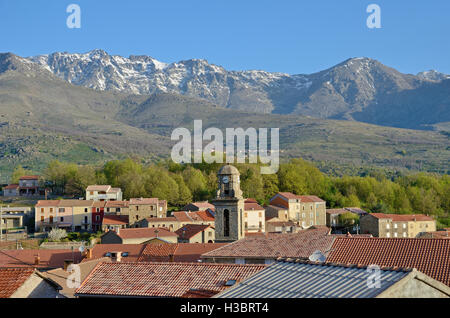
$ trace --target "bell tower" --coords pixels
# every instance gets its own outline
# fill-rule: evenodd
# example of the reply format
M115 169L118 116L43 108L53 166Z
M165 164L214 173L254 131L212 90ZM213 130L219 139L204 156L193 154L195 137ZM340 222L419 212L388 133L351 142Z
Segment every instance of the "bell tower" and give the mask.
M240 187L240 173L233 165L225 165L218 171L218 189L216 197L212 202L215 207L215 242L232 242L243 238L245 235L243 228L244 201Z

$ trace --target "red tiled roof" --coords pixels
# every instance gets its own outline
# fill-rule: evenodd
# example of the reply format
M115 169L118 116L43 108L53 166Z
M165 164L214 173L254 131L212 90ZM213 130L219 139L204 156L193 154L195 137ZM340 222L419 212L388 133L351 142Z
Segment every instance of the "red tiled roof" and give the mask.
M39 200L35 206L36 207L57 207L59 203L59 200Z
M2 188L5 189L15 189L19 188L19 185L17 184L11 184Z
M326 213L329 214L336 214L351 213L351 212L343 208L340 208L336 209L326 209Z
M129 204L138 205L145 205L158 204L158 198L132 198L129 200Z
M16 292L18 288L22 286L25 282L34 272L34 268L0 268L0 298L8 298L12 296Z
M256 200L254 199L246 199L244 202L244 209L245 211L258 210L264 210L264 208L258 204Z
M109 185L89 185L86 190L87 191L104 191L106 192L111 189L111 186Z
M354 237L350 238L340 237L335 239L330 253L327 258L327 262L347 264L375 265L391 267L404 267L415 268L427 275L450 286L450 240L446 239L406 238L362 238Z
M197 234L205 230L210 227L210 225L192 224L187 224L175 231L179 238L184 239L189 239L191 238Z
M184 211L176 211L178 212L173 212L172 215L180 222L190 222L194 220L190 215L193 213L191 211L191 213Z
M204 201L202 202L196 202L190 203L193 205L199 207L197 208L202 208L206 209L207 208L214 209L214 205L208 202L209 201Z
M47 250L43 249L37 250L35 249L25 250L0 250L0 267L30 267L43 268L58 268L64 266L64 260L72 260L72 250L63 249ZM73 251L74 263L76 264L80 262L82 258L80 251ZM39 265L35 265L35 259L39 254L40 260Z
M130 262L137 262L145 246L141 244L96 244L92 249L92 254L91 258L84 258L83 261L84 262L104 257L106 253L111 252L123 252L121 253L128 252L128 257L121 259Z
M120 207L120 208L124 207L128 207L129 203L128 201L104 201L106 202L105 207Z
M215 217L207 210L205 211L197 211L196 214L204 221L214 222L215 221Z
M318 197L313 195L296 195L292 193L288 192L279 192L280 195L288 199L298 199L302 202L325 202L325 201Z
M127 225L129 221L129 216L127 215L104 215L102 223L104 224L102 225Z
M175 222L178 220L174 217L169 217L159 218L153 217L152 218L148 218L146 219L149 223L153 223L170 222Z
M386 218L392 219L394 221L404 221L402 222L411 221L431 221L435 220L431 217L421 214L394 214L374 213L370 213L370 215L379 219Z
M220 257L233 258L267 258L272 259L280 257L308 258L314 251L319 250L326 254L330 249L335 237L334 235L328 235L329 229L324 226L319 228L312 228L295 233L289 234L267 234L263 236L251 236L229 244L223 247L202 255L202 258Z
M69 200L59 200L58 207L92 207L94 203L94 201L92 200L76 200L73 199Z
M30 175L26 176L23 176L18 179L20 180L38 180L39 178L39 176L37 175Z
M220 292L228 287L224 284L230 280L241 281L265 268L265 265L248 265L201 263L121 263L100 263L88 276L76 292L77 295L133 296L150 297L180 297L190 290L197 289L201 289Z
M118 234L121 238L125 239L136 238L140 238L167 237L175 237L178 235L174 233L169 231L168 229L160 227L161 228L136 228L120 229L119 234Z

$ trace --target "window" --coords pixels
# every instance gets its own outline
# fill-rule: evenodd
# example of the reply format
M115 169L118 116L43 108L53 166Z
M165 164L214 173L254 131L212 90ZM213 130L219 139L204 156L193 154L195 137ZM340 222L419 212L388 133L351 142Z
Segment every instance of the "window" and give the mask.
M302 218L305 218L305 213L302 213Z
M64 217L61 217L60 220L60 222L64 222Z
M262 212L258 212L260 213L258 214L260 219L262 216Z
M405 232L403 232L403 237L407 237L407 233Z
M395 237L397 237L397 233L395 231L394 236Z
M313 225L313 221L311 219L310 223L311 227Z
M107 212L110 212L110 208L107 208Z
M90 195L94 195L94 192L92 191L90 191Z
M407 228L406 227L406 224L403 224L403 229Z
M248 227L248 222L245 222L245 228L247 231Z
M161 207L159 207L159 211L162 211L164 209Z
M41 222L44 222L44 216L41 216Z
M388 233L390 232L386 233L386 237L390 238L388 237L390 237L390 233Z
M65 208L59 208L59 212L63 212L61 213L65 212Z
M53 211L53 208L50 208L50 213L54 212Z
M41 208L41 213L44 213L44 208Z
M208 232L208 237L212 237L213 232L211 231Z
M230 222L229 218L230 218L229 210L227 209L225 209L224 212L224 227L223 225L224 231L224 236L229 236L230 232Z
M139 206L136 206L136 211L139 211Z
M244 215L245 218L249 217L248 216L247 212L245 212Z
M98 215L96 215L96 221L99 221L100 220L100 216Z
M84 222L87 223L88 223L88 218L86 215L84 218Z
M137 215L135 216L136 220L139 220L139 216Z
M386 229L390 229L390 225L388 224L386 224Z
M86 208L85 207L84 212L88 212L88 208Z
M50 222L48 222L52 224L53 222L53 216L50 216Z
M116 212L120 212L121 210L122 209L118 208L117 207Z
M312 204L310 207L310 210L314 209L313 208Z
M397 224L395 222L394 227L396 230L397 228Z

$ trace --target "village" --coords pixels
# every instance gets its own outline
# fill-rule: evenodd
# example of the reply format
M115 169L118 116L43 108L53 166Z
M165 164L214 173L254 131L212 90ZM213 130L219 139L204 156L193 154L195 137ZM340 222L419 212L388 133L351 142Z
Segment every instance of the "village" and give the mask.
M124 200L122 189L104 185L88 185L83 198L73 199L55 198L47 199L48 189L39 187L38 176L29 175L20 177L19 183L3 187L3 197L38 198L34 207L16 206L2 207L0 213L0 298L11 298L162 297L189 298L300 298L308 297L336 298L448 298L450 294L450 229L437 230L436 221L432 216L421 214L370 213L359 207L327 208L327 202L314 194L300 195L289 192L277 192L265 206L252 198L244 198L242 189L239 170L231 165L223 165L217 172L217 193L213 200L188 203L178 211L169 211L168 203L165 199L140 197Z

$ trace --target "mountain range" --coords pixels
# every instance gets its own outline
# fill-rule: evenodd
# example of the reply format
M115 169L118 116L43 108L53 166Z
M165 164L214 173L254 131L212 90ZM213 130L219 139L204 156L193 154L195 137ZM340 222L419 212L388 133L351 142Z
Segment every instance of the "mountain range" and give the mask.
M108 54L102 50L94 50L84 54L58 53L30 57L26 60L38 65L70 83L102 91L114 91L131 94L173 93L202 99L222 107L258 113L293 114L325 119L353 120L387 126L418 129L432 129L432 125L443 122L450 122L450 76L436 71L422 72L416 75L404 74L377 61L369 58L352 58L328 69L316 73L291 75L282 73L273 73L262 71L230 71L201 59L191 59L168 64L147 56L132 56L128 58Z
M97 50L84 54L57 53L46 56L24 58L11 53L0 54L0 181L7 181L12 169L19 164L36 172L41 171L49 161L56 159L81 164L99 164L108 160L129 157L137 157L147 162L167 158L174 143L170 138L173 129L180 127L192 128L194 119L202 119L204 128L213 127L223 128L232 127L280 128L280 153L283 158L299 157L323 163L327 169L345 166L376 166L448 173L450 153L448 118L449 81L445 75L433 72L405 75L369 59L350 59L329 70L310 75L290 75L258 71L230 72L201 60L193 60L170 64L165 64L148 57L132 57L128 59L109 55L102 51ZM389 105L396 106L392 112L406 116L398 127L415 125L422 128L424 123L433 125L434 130L405 129L364 123L358 116L371 112L373 121L383 120L389 113ZM357 81L349 78L358 73L371 74L372 82L364 82L360 75ZM286 102L307 92L313 92L294 106ZM380 105L376 108L369 101L365 107L363 102L376 98ZM326 94L322 85L330 85L335 88ZM371 84L377 78L375 94ZM403 102L409 101L404 109L399 109ZM421 112L412 113L416 106Z

